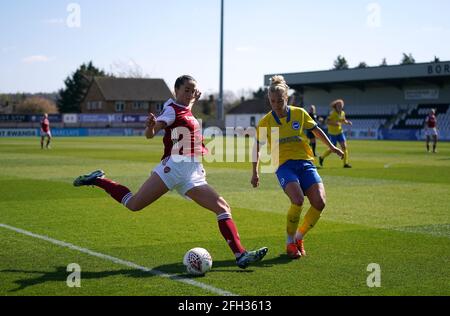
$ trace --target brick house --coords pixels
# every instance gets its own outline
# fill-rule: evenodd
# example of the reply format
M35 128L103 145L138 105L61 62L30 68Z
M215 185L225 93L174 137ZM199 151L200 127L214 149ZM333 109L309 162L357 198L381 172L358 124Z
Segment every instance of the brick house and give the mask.
M163 79L145 79L123 78L99 77L95 77L89 88L85 98L81 104L81 112L87 114L118 113L136 114L157 113L161 111L163 105L169 98L173 98L172 93Z

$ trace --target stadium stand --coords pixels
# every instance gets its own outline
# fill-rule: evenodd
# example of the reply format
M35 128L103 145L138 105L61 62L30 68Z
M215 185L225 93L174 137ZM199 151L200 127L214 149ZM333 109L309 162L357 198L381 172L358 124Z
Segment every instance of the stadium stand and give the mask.
M436 114L438 121L438 128L445 131L449 129L450 105L446 104L432 105L428 104L426 105L418 105L410 109L406 115L401 119L397 121L393 128L394 129L422 129L424 125L427 116L431 109L436 109Z
M391 119L397 115L400 110L400 105L391 105L369 106L363 105L361 106L351 105L345 107L345 111L348 119L353 122L352 128L361 129L370 129L374 130L385 126ZM318 115L324 118L327 117L330 109L327 107L318 107Z
M328 116L330 102L337 99L343 99L346 105L344 110L348 117L354 124L351 128L346 125L345 129L355 138L362 136L367 132L373 132L373 128L378 129L380 139L415 140L420 140L423 136L424 121L430 108L437 108L437 114L439 135L441 139L450 141L449 118L448 114L450 101L450 61L436 61L428 63L418 63L410 65L395 65L389 66L303 72L276 73L264 75L265 86L270 84L270 78L274 75L283 75L291 89L296 91L299 99L307 106L311 104L315 104L319 116L324 118Z

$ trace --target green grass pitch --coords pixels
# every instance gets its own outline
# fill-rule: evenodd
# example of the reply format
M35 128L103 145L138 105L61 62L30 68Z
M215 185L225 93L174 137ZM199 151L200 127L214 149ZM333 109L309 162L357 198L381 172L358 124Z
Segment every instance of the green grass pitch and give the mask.
M426 154L424 142L349 141L353 169L345 170L337 157L329 156L321 172L327 191L327 207L317 227L309 233L305 243L308 256L296 261L288 260L285 255L285 220L289 202L279 187L274 175L264 173L260 189L254 190L250 185L251 168L249 163L205 163L209 183L230 203L244 245L248 248L266 246L271 249L264 261L244 271L237 268L230 250L220 235L214 215L173 193L167 195L140 213L130 213L99 189L90 187L74 188L71 183L76 176L100 168L106 171L109 177L137 190L162 156L162 143L160 138L149 141L142 138L55 138L52 150L40 150L39 139L0 139L0 223L38 234L172 275L168 278L160 276L0 227L0 295L149 295L153 296L218 295L211 288L238 295L261 296L283 295L294 296L327 295L450 295L450 143L439 143L439 154ZM214 260L213 270L203 278L191 278L185 275L182 260L184 253L192 247L203 247L209 250ZM81 268L81 288L67 287L67 265L77 263ZM370 263L380 264L381 272L381 287L368 287L367 280L371 272L366 269ZM181 280L196 281L191 284Z

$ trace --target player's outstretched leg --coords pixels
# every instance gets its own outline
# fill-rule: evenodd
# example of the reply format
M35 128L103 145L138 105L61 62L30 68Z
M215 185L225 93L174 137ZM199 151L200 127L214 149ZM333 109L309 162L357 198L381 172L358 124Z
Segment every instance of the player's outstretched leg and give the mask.
M142 210L151 204L169 191L165 184L157 173L153 173L149 179L144 183L135 195L131 192L129 188L105 177L105 173L101 170L98 170L91 173L79 177L74 181L73 185L77 187L84 186L93 186L101 188L115 200L130 210L130 211L137 212Z
M83 175L74 180L73 184L75 187L88 186L95 186L103 189L109 194L118 202L126 206L132 197L131 191L126 187L105 177L105 173L101 170L97 170L89 174Z

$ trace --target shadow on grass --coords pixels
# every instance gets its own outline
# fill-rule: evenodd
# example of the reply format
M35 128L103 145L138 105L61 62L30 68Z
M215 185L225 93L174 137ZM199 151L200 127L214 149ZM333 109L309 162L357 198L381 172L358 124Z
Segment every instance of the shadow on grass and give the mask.
M82 269L81 274L81 280L94 280L117 276L121 276L141 279L158 276L166 277L173 280L190 279L202 279L202 276L198 277L187 274L185 267L182 263L174 263L155 267L148 271L133 269L124 269L108 271L89 272ZM19 279L14 282L18 287L8 292L17 292L32 286L43 284L50 282L66 282L67 279L71 272L67 272L67 267L56 267L54 271L40 271L11 269L5 270L1 270L0 273L18 273L32 275L38 275L34 277ZM234 260L220 261L213 262L213 268L208 274L220 272L231 273L253 273L252 267L271 267L275 265L286 264L293 261L285 255L281 255L278 257L255 263L246 270L239 269Z

